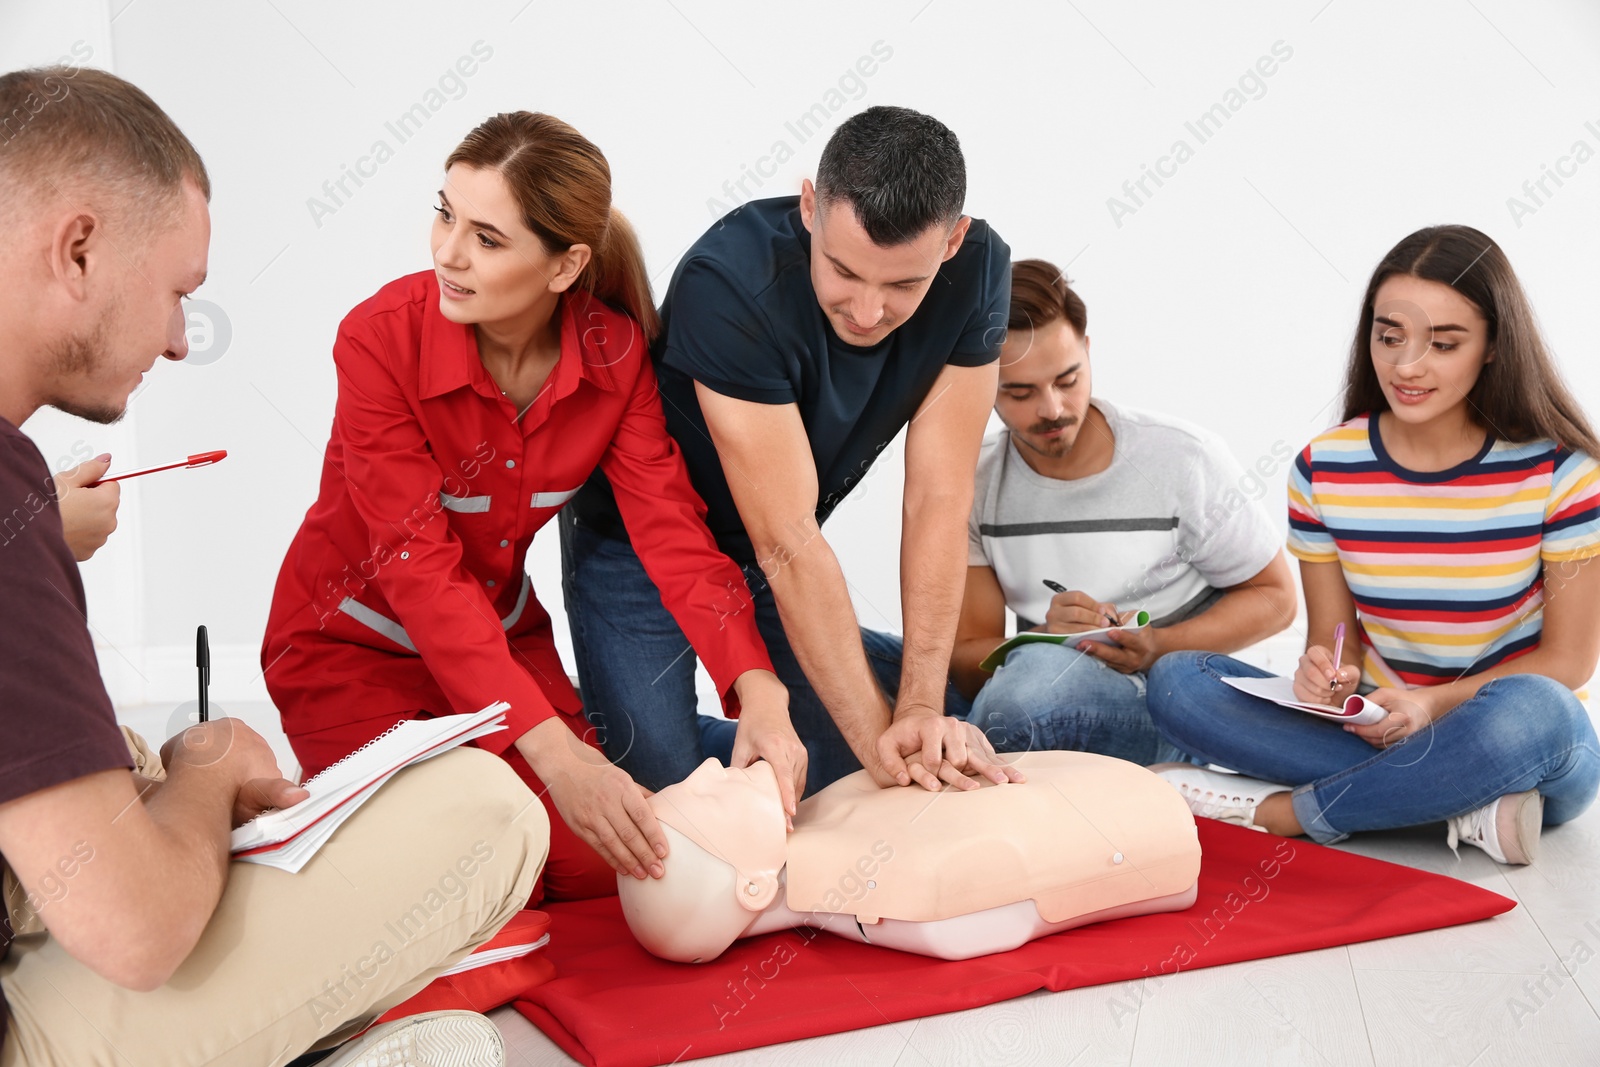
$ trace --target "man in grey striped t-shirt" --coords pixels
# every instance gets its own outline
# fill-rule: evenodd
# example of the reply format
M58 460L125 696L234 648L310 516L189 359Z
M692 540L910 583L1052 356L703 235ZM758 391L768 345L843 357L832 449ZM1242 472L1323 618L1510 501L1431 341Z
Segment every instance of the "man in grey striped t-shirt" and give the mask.
M1013 264L1013 286L996 409L1006 428L984 443L969 530L969 567L951 666L947 708L981 727L998 750L1065 749L1097 752L1146 764L1183 757L1157 734L1145 706L1144 673L1161 653L1183 649L1233 652L1283 629L1295 618L1296 597L1279 536L1257 501L1268 477L1293 458L1281 443L1249 472L1243 471L1218 437L1176 419L1120 408L1092 395L1085 307L1055 267L1038 259ZM1116 644L1028 644L1013 649L991 677L977 665L1005 639L1005 609L1015 612L1020 630L1067 634L1118 625L1139 609L1149 613L1152 625L1141 630L1112 630ZM886 689L899 674L895 638L864 631L864 643Z

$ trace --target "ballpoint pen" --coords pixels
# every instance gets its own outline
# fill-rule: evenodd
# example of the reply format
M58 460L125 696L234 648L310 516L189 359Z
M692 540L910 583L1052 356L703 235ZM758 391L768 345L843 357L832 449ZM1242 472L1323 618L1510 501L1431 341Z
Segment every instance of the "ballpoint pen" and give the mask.
M209 465L219 462L227 456L226 450L217 450L191 455L182 461L109 475L89 484L88 488L162 471L182 468L187 469Z
M1060 594L1068 591L1065 587L1058 583L1049 579L1043 579L1043 584L1054 593ZM1107 620L1109 626L1114 627L1118 626L1118 619L1110 615L1106 615L1102 612L1102 616Z
M196 663L198 675L198 722L205 724L208 720L208 688L210 668L207 628L201 624L197 629L196 642Z
M1338 687L1338 680L1337 676L1342 667L1342 648L1345 637L1345 623L1341 622L1336 625L1335 636L1335 645L1333 657L1334 661L1335 678L1330 681L1330 692L1336 691Z

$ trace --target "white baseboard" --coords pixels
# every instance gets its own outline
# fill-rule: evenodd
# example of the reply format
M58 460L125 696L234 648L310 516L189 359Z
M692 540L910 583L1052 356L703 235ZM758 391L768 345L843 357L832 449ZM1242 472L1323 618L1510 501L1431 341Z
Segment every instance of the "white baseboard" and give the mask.
M176 704L197 699L198 682L194 645L137 647L113 646L96 641L96 651L103 680L115 706ZM269 702L256 645L212 645L210 652L211 669L209 697L220 702Z
M115 705L176 704L196 698L197 680L193 646L114 647L97 641L96 646L102 677ZM253 645L212 645L210 697L216 700L246 703L270 702L259 661L259 648ZM1234 654L1239 660L1282 674L1292 674L1303 648L1303 638L1291 629ZM697 670L697 693L703 713L720 715L719 700L714 686L702 667Z
M96 647L102 678L115 706L176 705L197 699L197 681L193 646L160 646L119 650L97 640ZM260 666L257 646L217 645L211 648L212 669L209 696L220 703L271 704ZM1233 654L1236 659L1282 675L1292 675L1304 647L1304 638L1292 628ZM717 690L702 666L697 666L696 688L701 713L722 716ZM1594 692L1586 686L1579 699L1589 699Z

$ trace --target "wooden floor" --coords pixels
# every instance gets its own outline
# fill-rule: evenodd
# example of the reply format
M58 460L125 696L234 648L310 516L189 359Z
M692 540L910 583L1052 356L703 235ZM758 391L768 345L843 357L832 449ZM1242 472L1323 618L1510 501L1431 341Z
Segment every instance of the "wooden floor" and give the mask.
M1444 826L1357 836L1335 847L1469 881L1519 901L1518 908L1485 922L1363 944L1182 973L1139 988L1133 983L1037 994L978 1009L695 1061L710 1065L957 1065L1046 1064L1061 1067L1120 1065L1246 1067L1259 1064L1378 1065L1600 1065L1600 804L1578 819L1544 834L1541 861L1533 867L1504 868L1470 846L1457 859L1446 846ZM506 1036L510 1067L575 1063L511 1008L492 1015ZM151 736L160 730L159 715L137 708L118 717ZM271 737L270 708L228 709L256 726Z

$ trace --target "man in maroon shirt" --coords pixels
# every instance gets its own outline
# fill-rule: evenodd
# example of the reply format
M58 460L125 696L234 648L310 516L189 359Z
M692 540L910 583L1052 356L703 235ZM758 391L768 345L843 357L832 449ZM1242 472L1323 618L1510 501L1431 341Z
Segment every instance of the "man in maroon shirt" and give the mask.
M6 908L0 934L0 1059L9 1064L156 1063L284 1063L311 1047L328 1047L407 997L489 937L525 903L548 846L544 809L500 759L479 751L455 751L401 773L340 829L298 875L229 861L229 830L267 808L292 806L308 794L282 777L267 743L237 719L214 720L166 742L159 761L141 740L117 726L86 625L84 593L49 467L19 426L43 405L111 423L159 356L180 361L187 352L181 301L206 275L209 185L204 166L187 139L145 93L104 72L58 67L0 75L0 80L0 472L0 852ZM453 1013L379 1027L356 1044L425 1043L451 1033L471 1049L450 1062L503 1063L498 1034L483 1017ZM415 936L396 936L391 920L419 915L429 917ZM326 1063L348 1062L352 1047Z

